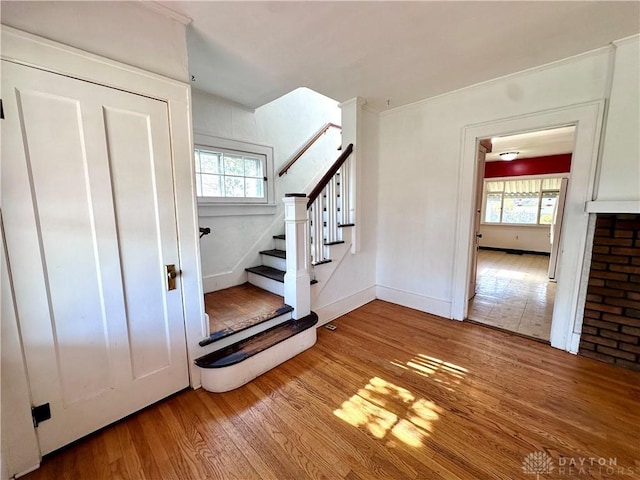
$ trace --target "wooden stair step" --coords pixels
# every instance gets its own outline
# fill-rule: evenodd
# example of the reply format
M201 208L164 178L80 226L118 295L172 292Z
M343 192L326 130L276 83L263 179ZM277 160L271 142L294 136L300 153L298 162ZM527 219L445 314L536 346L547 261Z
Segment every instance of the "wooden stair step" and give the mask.
M297 320L292 319L247 339L240 341L221 350L210 353L195 360L195 364L201 368L219 368L231 366L249 358L295 335L315 326L318 321L318 316L313 311L309 315Z
M258 266L246 268L245 271L252 273L283 283L284 279L285 272L281 270L271 267L263 265Z
M245 271L271 279L284 284L284 278L285 272L265 265L261 265L259 266L246 268ZM317 283L317 280L314 279L310 281L311 286L312 285Z
M291 306L284 304L282 306L269 312L253 317L238 323L232 328L227 328L214 332L208 337L199 342L199 346L203 347L210 344L227 337L243 331L255 326L273 319L290 312L294 310Z
M279 258L286 259L286 251L277 249L272 249L270 250L261 251L258 253L265 255L271 256Z

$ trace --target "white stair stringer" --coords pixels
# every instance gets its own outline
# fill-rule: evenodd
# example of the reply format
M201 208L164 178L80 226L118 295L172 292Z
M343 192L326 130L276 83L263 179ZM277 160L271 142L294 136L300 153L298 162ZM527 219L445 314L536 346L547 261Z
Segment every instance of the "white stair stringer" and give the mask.
M320 264L314 267L315 278L318 283L312 286L311 292L312 308L314 304L314 301L327 285L338 267L342 262L345 256L350 252L351 246L352 231L353 227L346 227L341 229L343 243L328 246L324 247L329 250L328 255L332 262Z

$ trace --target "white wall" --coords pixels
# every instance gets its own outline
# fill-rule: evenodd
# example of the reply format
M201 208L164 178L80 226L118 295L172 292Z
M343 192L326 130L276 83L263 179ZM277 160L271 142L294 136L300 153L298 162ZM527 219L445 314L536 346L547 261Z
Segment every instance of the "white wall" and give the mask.
M188 81L187 49L186 44L185 26L175 21L142 6L137 2L110 2L94 1L88 2L66 1L18 1L0 3L1 23L52 40L181 81Z
M600 175L596 193L596 201L640 201L640 35L617 43L616 48L613 80L605 133Z
M479 245L483 247L488 247L550 253L551 249L550 240L550 226L545 226L495 225L481 224L479 230L482 235L479 241Z
M216 136L271 146L274 150L275 175L275 213L262 215L206 216L207 209L200 208L200 225L210 227L213 233L201 239L201 252L204 287L206 293L246 282L245 268L261 264L257 251L273 248L273 235L284 233L283 204L281 200L285 193L309 192L315 184L313 180L329 166L339 155L337 148L341 142L339 130L331 129L316 142L296 163L285 176L278 178L277 173L304 144L327 122L340 123L340 110L335 101L305 88L300 88L258 109L254 112L246 107L193 89L193 111L194 131Z
M465 126L495 121L597 100L605 98L608 72L609 49L595 52L479 85L383 113L380 120L379 216L377 234L378 239L377 278L379 297L450 318L453 293L454 250L456 239L457 207Z

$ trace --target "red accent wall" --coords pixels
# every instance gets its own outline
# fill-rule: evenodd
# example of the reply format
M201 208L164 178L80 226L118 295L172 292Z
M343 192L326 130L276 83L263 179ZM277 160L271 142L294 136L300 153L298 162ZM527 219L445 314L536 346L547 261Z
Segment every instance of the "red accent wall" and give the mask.
M524 159L518 159L511 161L496 161L486 162L484 178L490 178L507 177L529 175L538 175L570 172L572 154L561 154L541 157L536 157Z

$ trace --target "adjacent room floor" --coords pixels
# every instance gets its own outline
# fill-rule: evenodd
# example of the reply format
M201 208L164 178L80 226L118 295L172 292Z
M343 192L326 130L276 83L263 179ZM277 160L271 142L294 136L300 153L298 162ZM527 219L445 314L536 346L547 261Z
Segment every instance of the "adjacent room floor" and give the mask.
M468 319L549 342L552 315L555 296L556 283L550 281L547 275L549 256L529 254L516 255L501 251L479 250L476 295L470 302Z
M639 478L640 373L563 352L536 341L470 323L452 321L377 300L333 321L336 331L319 328L317 345L236 390L222 394L211 394L201 389L184 391L95 434L69 448L45 458L41 468L23 478L28 479L269 479L280 480L323 479L350 480L535 479L600 478ZM615 460L615 474L608 475L597 462ZM596 459L579 474L569 461L577 463Z

